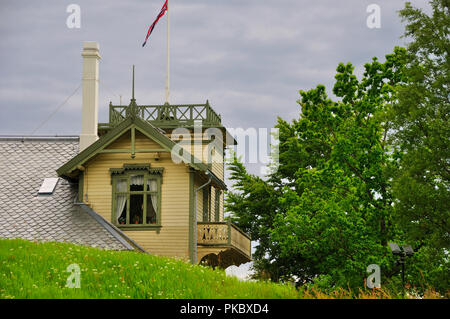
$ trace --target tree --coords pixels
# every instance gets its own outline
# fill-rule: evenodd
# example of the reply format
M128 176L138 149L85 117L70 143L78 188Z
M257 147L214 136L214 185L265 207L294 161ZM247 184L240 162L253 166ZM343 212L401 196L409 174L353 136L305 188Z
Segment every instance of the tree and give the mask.
M450 127L449 123L450 107L449 80L450 62L449 58L450 44L449 29L450 23L449 0L431 0L432 13L428 15L407 3L400 13L401 19L406 22L405 37L412 39L407 48L408 58L405 70L408 81L399 89L399 102L394 106L391 118L395 125L395 131L392 142L399 151L399 169L394 172L393 188L396 204L397 219L405 231L410 241L417 241L420 247L425 245L440 250L450 248L450 145Z
M235 157L230 164L231 178L235 191L229 192L226 205L238 226L249 232L254 240L260 241L254 256L257 271L268 274L274 280L295 276L301 284L322 278L330 286L361 287L367 265L377 263L385 269L391 269L391 256L386 247L387 243L399 234L392 220L393 200L387 175L398 164L391 160L393 153L386 142L390 124L385 117L397 99L397 86L404 83L403 71L406 50L397 47L393 54L387 55L384 64L376 59L365 65L365 72L361 81L355 77L352 64L339 64L333 93L340 99L335 102L328 98L324 86L320 85L308 92L301 91L301 107L300 118L289 123L279 118L277 126L280 131L279 169L267 176L267 180L248 174L243 166ZM383 273L389 276L389 270Z

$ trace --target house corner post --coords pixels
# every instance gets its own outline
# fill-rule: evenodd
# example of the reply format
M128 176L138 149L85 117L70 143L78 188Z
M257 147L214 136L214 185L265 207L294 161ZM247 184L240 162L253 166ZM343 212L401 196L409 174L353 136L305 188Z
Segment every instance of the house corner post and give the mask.
M196 244L194 241L194 231L196 231L194 223L195 205L195 200L194 191L195 193L194 184L194 172L190 168L189 173L189 244L188 242L189 248L189 255L190 261L194 264L196 259L194 255L196 252L195 246Z

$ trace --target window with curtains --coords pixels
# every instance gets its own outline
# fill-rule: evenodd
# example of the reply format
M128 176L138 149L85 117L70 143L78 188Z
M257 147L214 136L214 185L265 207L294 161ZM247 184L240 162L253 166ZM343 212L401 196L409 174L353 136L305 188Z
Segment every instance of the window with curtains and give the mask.
M114 223L119 226L139 227L146 226L160 226L161 184L161 176L157 174L151 174L147 172L139 171L128 171L125 173L112 176L113 195L112 214Z

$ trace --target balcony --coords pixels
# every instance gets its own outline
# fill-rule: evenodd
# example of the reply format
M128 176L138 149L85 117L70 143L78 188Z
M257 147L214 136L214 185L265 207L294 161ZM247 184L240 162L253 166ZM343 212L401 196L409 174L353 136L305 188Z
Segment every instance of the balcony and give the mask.
M197 260L201 263L215 267L226 268L231 265L239 266L241 264L251 261L251 238L244 232L229 222L197 222Z
M175 105L166 104L164 105L133 105L135 114L143 120L149 122L158 127L165 128L172 128L183 127L192 128L194 125L194 121L202 121L202 127L222 127L221 120L221 116L214 111L207 100L206 104L197 104ZM113 105L110 102L109 109L109 123L99 123L99 130L106 131L112 128L121 122L127 117L127 113L130 109L130 106L124 105Z

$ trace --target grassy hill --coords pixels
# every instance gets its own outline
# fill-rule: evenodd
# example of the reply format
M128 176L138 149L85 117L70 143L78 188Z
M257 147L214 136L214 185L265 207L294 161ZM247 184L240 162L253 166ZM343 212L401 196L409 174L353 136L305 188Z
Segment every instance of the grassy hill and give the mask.
M381 289L372 291L362 290L356 293L340 289L326 294L316 290L304 288L299 291L289 285L283 285L267 282L243 282L234 277L228 277L223 270L213 270L207 267L193 265L187 262L171 258L160 257L134 252L126 252L110 251L64 243L38 243L22 240L0 240L0 299L15 298L132 298L161 298L206 299L223 298L256 299L333 298L344 299L351 298L371 299L386 298L402 298L398 294ZM66 283L70 274L66 268L72 264L78 264L81 271L80 288L67 288ZM422 298L444 298L431 289ZM416 298L410 295L406 298Z
M195 266L189 263L171 258L158 257L141 253L109 251L64 243L35 243L23 240L0 240L0 298L188 298L300 298L299 293L293 287L264 282L243 282L233 277L227 277L223 270L214 270L201 266ZM70 264L78 264L81 270L81 289L64 287L70 273L65 271Z

